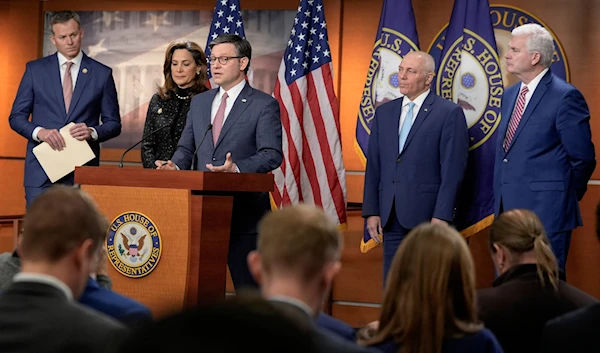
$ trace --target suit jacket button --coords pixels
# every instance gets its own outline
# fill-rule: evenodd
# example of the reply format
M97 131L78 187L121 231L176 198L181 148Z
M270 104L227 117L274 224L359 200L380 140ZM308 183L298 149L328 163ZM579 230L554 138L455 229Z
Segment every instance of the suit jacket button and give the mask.
M216 161L216 158L214 157L211 159L214 161Z
M397 160L397 162L401 162L401 158L399 157Z
M508 159L504 159L503 161L504 163L508 163Z

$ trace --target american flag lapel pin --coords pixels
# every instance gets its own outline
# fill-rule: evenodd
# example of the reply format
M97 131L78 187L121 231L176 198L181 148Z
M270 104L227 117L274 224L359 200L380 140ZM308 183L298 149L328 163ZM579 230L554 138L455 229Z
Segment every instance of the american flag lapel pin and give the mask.
M88 69L87 68L83 68L82 73L87 74L88 73Z
M244 98L242 100L243 103L246 103L247 100Z

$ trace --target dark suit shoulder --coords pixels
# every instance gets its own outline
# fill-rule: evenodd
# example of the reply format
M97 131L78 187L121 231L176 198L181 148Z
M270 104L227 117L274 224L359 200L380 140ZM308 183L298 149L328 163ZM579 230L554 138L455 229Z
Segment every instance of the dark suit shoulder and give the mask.
M600 333L600 303L596 303L573 311L553 319L546 324L548 328L558 331L568 330L577 331L583 327L594 328Z
M264 100L269 102L274 101L276 101L276 99L270 95L258 89L254 88L250 86L252 97L253 99Z
M436 108L437 109L443 109L448 111L457 110L462 110L462 108L457 104L452 101L443 98L432 92L431 95L433 95L433 104Z
M96 70L101 70L101 72L105 73L112 72L112 68L93 59L88 56L84 53L84 57L82 60L82 65L84 65L84 61L85 61Z

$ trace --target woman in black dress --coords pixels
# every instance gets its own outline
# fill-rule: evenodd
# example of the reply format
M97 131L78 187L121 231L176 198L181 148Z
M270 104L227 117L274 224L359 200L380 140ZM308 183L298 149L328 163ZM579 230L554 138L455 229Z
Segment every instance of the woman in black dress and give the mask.
M158 129L162 129L146 139L141 147L142 160L144 168L156 168L155 160L169 160L175 151L179 139L185 126L191 100L194 95L206 91L207 61L204 52L195 42L174 42L167 48L163 70L165 81L163 86L159 88L150 101L144 128L144 137Z

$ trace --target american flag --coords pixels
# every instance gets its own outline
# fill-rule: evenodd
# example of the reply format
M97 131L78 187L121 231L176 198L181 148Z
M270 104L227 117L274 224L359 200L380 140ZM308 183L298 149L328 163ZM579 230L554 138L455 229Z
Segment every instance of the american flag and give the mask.
M273 200L277 207L303 202L317 205L323 208L326 213L341 225L346 225L346 199L345 170L342 155L338 101L335 95L333 84L331 55L322 0L301 0L283 59L280 66L273 95L280 102L283 131L283 144L284 160L280 168L274 171L275 185Z
M245 34L240 5L239 0L217 0L215 7L205 50L207 61L210 56L210 52L209 43L220 35L225 34L233 34L238 35L243 38L245 38ZM215 86L210 69L210 63L208 63L208 76L211 88Z

